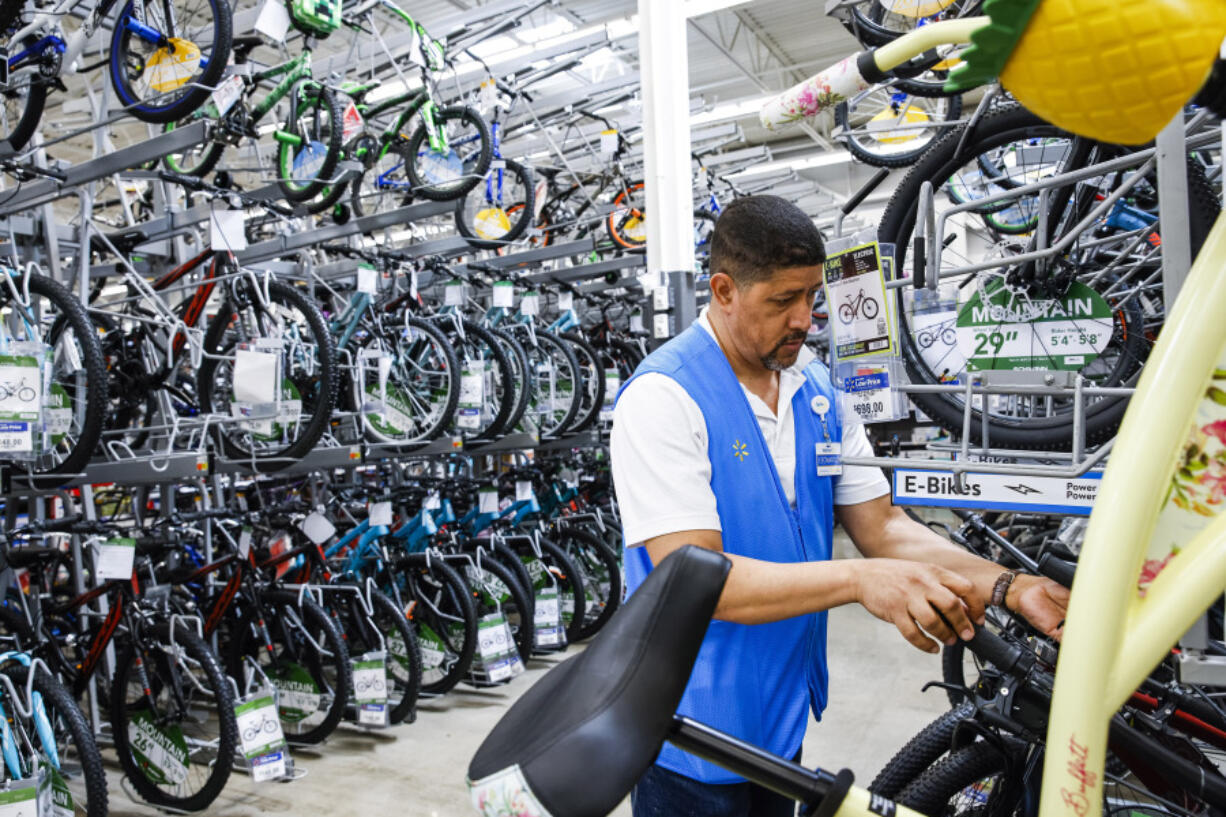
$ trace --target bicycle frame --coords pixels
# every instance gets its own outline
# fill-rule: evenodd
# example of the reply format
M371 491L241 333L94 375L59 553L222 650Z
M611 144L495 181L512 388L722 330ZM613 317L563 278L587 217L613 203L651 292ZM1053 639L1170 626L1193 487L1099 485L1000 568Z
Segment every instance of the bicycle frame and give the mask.
M56 35L46 35L29 47L9 57L8 61L10 73L31 65L33 59L52 49L61 55L60 66L70 66L69 70L77 74L71 67L83 53L88 42L102 25L103 21L115 5L116 0L99 0L91 12L85 15L80 27L65 39ZM24 38L45 27L54 27L61 35L63 31L59 21L81 4L82 0L62 0L53 9L37 14L30 24L19 30L12 38L12 43L21 42ZM134 19L128 21L130 30L150 43L157 44L163 36Z
M279 77L284 77L252 110L252 122L258 122L265 116L300 83L313 81L311 63L312 51L305 47L302 52L287 62L254 74L251 83L245 87L253 90L261 82ZM289 121L293 122L296 118L297 110L297 96L293 95L290 100L291 106ZM273 137L279 141L286 141L294 135L277 130Z

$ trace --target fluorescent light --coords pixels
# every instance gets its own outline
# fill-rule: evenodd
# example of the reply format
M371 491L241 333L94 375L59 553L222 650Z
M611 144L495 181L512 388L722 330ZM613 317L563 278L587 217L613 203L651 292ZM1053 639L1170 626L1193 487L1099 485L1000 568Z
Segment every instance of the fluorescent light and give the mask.
M730 175L737 177L764 175L784 171L795 171L847 164L853 159L848 151L830 151L810 154L800 158L775 161L759 164Z
M695 114L690 117L691 127L717 122L747 118L751 116L756 118L763 104L777 95L771 94L733 101L717 105L708 111Z

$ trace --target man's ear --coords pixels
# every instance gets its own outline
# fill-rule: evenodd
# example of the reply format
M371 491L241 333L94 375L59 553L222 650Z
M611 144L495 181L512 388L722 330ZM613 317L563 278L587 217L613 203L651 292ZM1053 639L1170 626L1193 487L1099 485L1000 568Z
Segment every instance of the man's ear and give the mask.
M722 307L730 306L736 291L736 285L732 278L725 273L718 272L711 275L709 282L712 301Z

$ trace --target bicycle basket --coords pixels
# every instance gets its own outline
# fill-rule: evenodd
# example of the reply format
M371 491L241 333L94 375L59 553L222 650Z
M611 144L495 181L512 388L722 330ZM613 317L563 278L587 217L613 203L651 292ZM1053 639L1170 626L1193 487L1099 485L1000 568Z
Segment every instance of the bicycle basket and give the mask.
M307 33L323 39L341 26L343 0L287 0L291 17L297 27Z

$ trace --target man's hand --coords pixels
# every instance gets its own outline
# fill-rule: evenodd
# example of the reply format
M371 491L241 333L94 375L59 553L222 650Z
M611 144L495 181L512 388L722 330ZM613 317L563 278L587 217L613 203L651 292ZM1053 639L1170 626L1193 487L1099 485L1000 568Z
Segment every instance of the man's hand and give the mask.
M1066 614L1070 593L1068 589L1050 579L1028 575L1018 575L1011 584L1006 595L1006 607L1026 618L1032 626L1045 635L1059 640L1062 636L1062 626Z
M856 600L876 617L893 624L913 646L930 653L938 653L941 647L924 632L949 645L955 643L959 635L967 639L973 636L972 622L984 622L984 606L971 580L943 567L906 560L882 558L872 558L857 562Z

